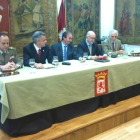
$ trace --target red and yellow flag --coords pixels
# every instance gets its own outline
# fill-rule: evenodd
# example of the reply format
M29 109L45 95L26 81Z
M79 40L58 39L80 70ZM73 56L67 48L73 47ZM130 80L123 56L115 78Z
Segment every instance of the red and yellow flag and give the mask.
M95 72L95 96L104 95L102 94L108 93L108 70L104 70L104 71Z

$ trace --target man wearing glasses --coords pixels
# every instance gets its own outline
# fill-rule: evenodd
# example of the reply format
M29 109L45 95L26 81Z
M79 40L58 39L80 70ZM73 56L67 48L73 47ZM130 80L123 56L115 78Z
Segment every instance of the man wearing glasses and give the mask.
M77 48L77 51L80 56L83 57L83 55L86 51L88 54L88 59L95 60L97 59L97 56L102 55L104 54L101 49L100 46L99 48L95 40L96 38L96 34L92 31L88 31L86 35L86 39L79 44Z
M108 52L115 52L117 54L122 54L123 52L123 48L120 40L117 39L118 35L118 31L116 30L112 30L109 34L109 38L103 41L102 44L103 49L104 53L108 54Z

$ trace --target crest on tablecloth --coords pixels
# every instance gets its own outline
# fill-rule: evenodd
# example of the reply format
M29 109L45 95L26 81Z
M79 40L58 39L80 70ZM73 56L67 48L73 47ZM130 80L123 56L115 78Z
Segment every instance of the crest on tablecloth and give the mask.
M104 70L104 71L95 72L95 96L98 96L103 94L108 93L108 70Z

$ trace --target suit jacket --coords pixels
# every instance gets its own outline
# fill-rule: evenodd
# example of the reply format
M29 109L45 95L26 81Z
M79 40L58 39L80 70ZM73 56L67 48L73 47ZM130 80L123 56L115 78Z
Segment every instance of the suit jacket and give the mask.
M95 55L100 56L98 55L103 55L104 54L101 49L102 48L98 47L97 43L95 41L92 45L92 53L91 55L88 47L88 46L86 42L86 40L82 41L77 47L77 51L80 56L83 57L84 52L85 52L89 53L87 54L93 56Z
M49 48L47 44L45 47L41 47L41 60L40 60L37 52L35 48L33 43L32 43L23 48L23 58L24 66L29 66L29 59L34 58L35 59L35 63L40 63L45 64L45 60L48 59L49 53Z
M49 61L51 64L53 60L53 56L58 56L59 62L62 62L63 60L63 55L62 44L60 43L55 43L57 44L53 44L51 47L51 49L49 57ZM66 45L68 46L67 50L67 54L68 60L77 59L78 60L80 56L76 53L73 46L69 44L70 45Z
M12 47L9 47L9 48L5 54L5 59L1 53L0 54L0 65L4 65L7 64L12 56L14 57L12 60L15 64L20 65L21 68L23 64L21 60L18 56L16 52L16 49Z
M102 46L104 53L108 54L108 52L113 51L113 49L110 38L107 39L102 42ZM123 48L120 40L116 39L115 44L115 49L116 51L123 50Z

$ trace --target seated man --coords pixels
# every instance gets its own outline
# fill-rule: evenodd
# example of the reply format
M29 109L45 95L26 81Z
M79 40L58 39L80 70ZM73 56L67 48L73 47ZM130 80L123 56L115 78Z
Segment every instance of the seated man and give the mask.
M108 52L116 52L116 54L122 54L123 53L123 49L122 46L121 41L117 39L118 35L118 31L116 30L112 30L109 34L109 38L105 40L102 42L102 46L104 53L108 54Z
M15 48L11 47L9 47L9 38L7 34L5 33L0 33L0 69L3 69L1 70L6 69L13 68L18 69L16 68L21 68L23 64L22 63L22 62L18 56L16 52Z
M36 31L33 35L32 37L33 43L30 44L23 48L23 58L24 66L29 66L29 59L34 58L35 60L35 67L38 68L44 68L43 65L44 63L45 65L45 60L48 59L49 52L49 48L47 44L46 46L47 41L45 35L45 33L41 31Z
M95 40L96 38L96 34L92 31L88 31L86 35L86 39L81 42L77 47L77 49L78 55L79 53L82 58L85 51L86 52L87 52L89 57L88 58L88 59L95 60L97 59L97 56L102 55L103 55L103 53L101 49L102 48L99 48Z
M80 55L78 55L75 51L74 46L70 45L70 43L72 40L72 33L69 31L67 31L63 33L62 36L62 42L60 43L53 44L51 47L50 55L49 56L50 60L49 60L51 64L53 60L53 56L58 56L58 60L59 62L68 60L72 60L74 59L79 60L83 62L85 61L85 58L80 57Z

